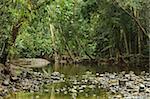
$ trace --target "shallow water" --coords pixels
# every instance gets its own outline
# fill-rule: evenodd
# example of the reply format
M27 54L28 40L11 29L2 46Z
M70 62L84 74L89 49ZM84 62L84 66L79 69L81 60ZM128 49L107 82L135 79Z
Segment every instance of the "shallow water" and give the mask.
M74 65L76 64L68 65L59 65L55 64L57 65L48 65L48 66L43 68L46 72L50 73L56 71L64 74L68 76L69 74L69 76L80 75L84 74L87 70L88 71L95 73L103 73L107 72L114 73L114 72L118 73L122 71L126 71L128 73L131 71L135 72L136 75L137 73L137 75L141 73L143 71L149 72L148 69L149 68L145 68L132 66L123 67L117 66L101 65L90 65L92 64L86 65ZM41 70L42 69L38 69L37 71Z
M52 93L33 93L35 94L29 93L16 93L18 94L13 94L6 99L72 99L72 97L68 95L56 95ZM101 96L89 96L87 97L85 96L86 97L82 96L75 98L77 99L108 99L107 95L103 94L99 95Z
M54 84L46 86L47 89L48 87L48 91L46 92L40 91L42 92L34 93L25 93L23 92L13 93L6 98L9 99L73 99L71 98L76 99L106 99L110 98L110 94L104 90L99 88L95 89L96 90L88 89L86 91L80 94L75 95L76 98L74 98L74 96L72 94L68 93L65 94L60 92L59 94L55 92L55 89L60 87L64 87L67 84L69 84L69 82L65 82L65 83ZM75 76L77 75L79 76L85 74L85 72L89 71L95 74L96 73L112 72L116 72L117 73L123 71L130 72L128 71L133 71L137 74L138 74L142 71L147 71L148 73L147 69L142 69L138 67L134 68L131 65L130 68L122 68L115 66L109 66L103 65L105 66L86 65L87 66L83 65L48 65L48 66L41 69L35 69L35 71L40 71L46 73L51 73L55 71L59 72L63 74L67 77L71 76Z

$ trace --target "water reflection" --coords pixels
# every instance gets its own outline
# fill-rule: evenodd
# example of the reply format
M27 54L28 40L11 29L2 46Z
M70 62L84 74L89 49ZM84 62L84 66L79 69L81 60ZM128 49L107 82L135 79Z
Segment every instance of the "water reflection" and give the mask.
M95 65L78 65L74 64L62 65L57 64L53 65L50 65L44 68L46 72L47 71L49 73L56 71L57 71L66 75L80 75L86 72L86 71L90 71L94 73L99 72L97 73L101 73L110 72L110 73L115 72L117 73L122 71L126 71L127 73L131 71L133 71L136 73L134 74L139 74L143 71L149 72L148 71L148 69L146 68L141 67L129 66L125 67L115 66L103 65L99 66Z
M75 98L74 98L69 95L58 95L51 91L51 93L22 93L12 94L4 99L109 99L107 94L102 94L104 93L101 94L100 92L99 96L87 96L89 97L85 96L79 96Z
M73 95L67 94L65 95L61 93L60 94L56 94L55 90L54 90L56 86L57 85L52 85L48 88L50 88L50 91L46 93L41 93L43 92L39 93L41 92L35 93L24 93L22 92L18 93L14 93L4 98L7 99L110 99L108 96L108 95L105 91L101 90L97 90L98 94L97 92L97 95L95 94L88 96L88 95L87 93L81 94L76 97L71 96Z

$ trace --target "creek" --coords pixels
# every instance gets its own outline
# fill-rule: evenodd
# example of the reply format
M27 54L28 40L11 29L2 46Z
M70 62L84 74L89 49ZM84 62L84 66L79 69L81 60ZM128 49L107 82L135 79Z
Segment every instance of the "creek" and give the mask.
M149 77L148 69L144 68L131 66L125 68L118 66L113 66L103 65L99 66L95 65L88 64L90 65L77 65L71 64L73 65L49 65L43 68L38 68L33 70L36 72L40 72L46 74L52 74L54 75L50 77L55 81L53 81L54 83L43 85L43 89L37 92L28 92L24 91L12 93L5 97L7 99L111 99L115 94L116 99L117 99L123 96L119 94L122 91L118 92L113 92L113 94L112 95L112 91L115 91L115 89L110 92L110 89L106 88L108 85L104 86L102 84L100 85L97 79L97 77L102 78L104 78L104 82L100 82L102 83L106 83L105 80L107 81L108 77L105 75L108 75L111 82L112 87L113 88L112 86L118 86L120 85L116 85L117 79L116 81L115 77L118 77L119 74L127 73L127 78L129 73L130 75L129 76L140 75L143 70L146 76L146 73L149 80L150 75ZM145 95L142 96L145 97ZM140 93L139 96L141 95Z

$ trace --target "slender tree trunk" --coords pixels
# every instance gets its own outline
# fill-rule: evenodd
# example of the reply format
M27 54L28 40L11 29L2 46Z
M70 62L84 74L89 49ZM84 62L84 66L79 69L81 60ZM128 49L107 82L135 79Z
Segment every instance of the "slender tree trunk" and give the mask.
M131 38L131 34L128 34L129 41L128 39L129 47L129 53L132 54L132 45Z
M112 58L112 49L110 47L109 50L110 58Z
M142 54L141 47L142 49L141 44L141 33L139 28L141 27L138 27L137 32L138 45L138 54L142 55L140 54ZM137 10L133 8L134 17L137 19L139 19L139 11L137 11Z
M125 45L127 55L129 55L129 51L127 39L125 31L122 31L123 33Z
M141 38L139 30L138 32L138 54L142 55L141 54L142 52L141 49Z
M54 31L54 27L51 23L50 25L50 30L51 34L52 44L54 51L54 57L55 63L58 63L58 57L56 49L55 36Z
M74 0L73 13L73 19L75 19L76 14L76 10L77 2L78 1Z

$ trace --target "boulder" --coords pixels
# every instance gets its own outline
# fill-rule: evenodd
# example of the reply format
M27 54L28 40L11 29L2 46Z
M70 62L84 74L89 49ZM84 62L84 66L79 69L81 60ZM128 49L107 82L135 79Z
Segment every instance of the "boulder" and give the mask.
M10 64L16 65L17 66L24 67L37 68L43 67L48 65L50 62L44 59L38 58L19 58L21 59L14 60L10 60Z

